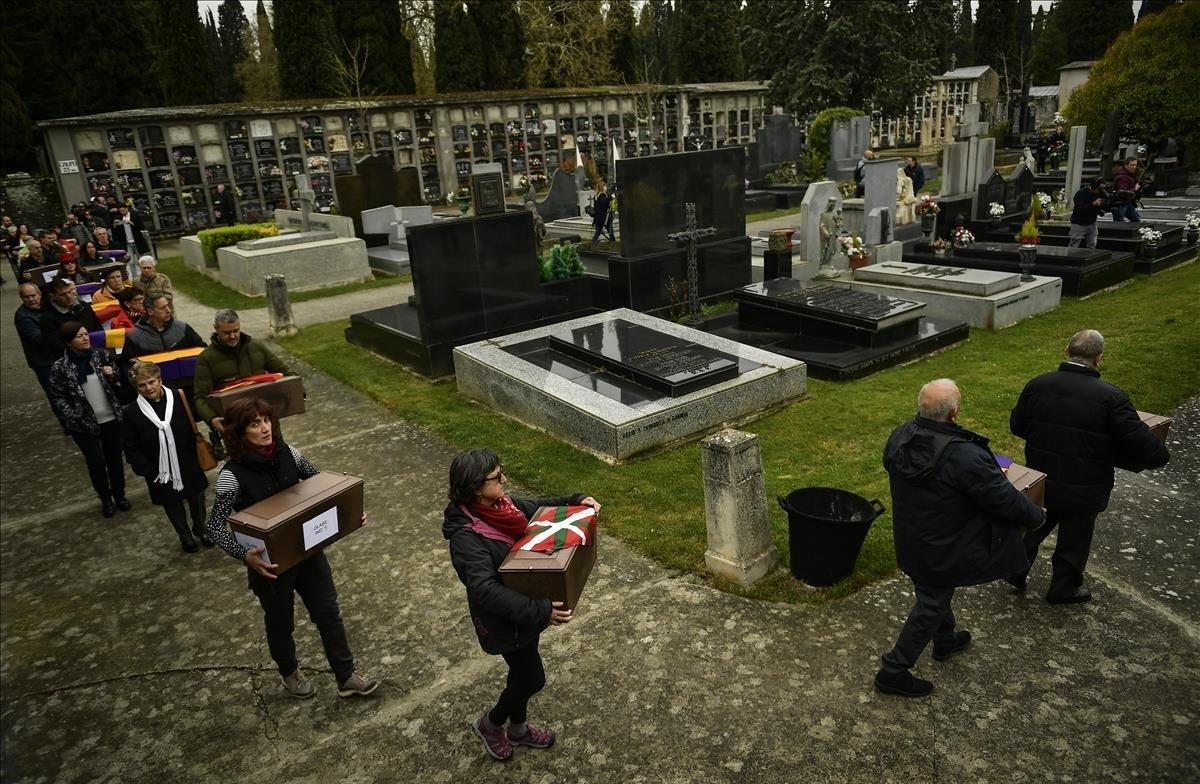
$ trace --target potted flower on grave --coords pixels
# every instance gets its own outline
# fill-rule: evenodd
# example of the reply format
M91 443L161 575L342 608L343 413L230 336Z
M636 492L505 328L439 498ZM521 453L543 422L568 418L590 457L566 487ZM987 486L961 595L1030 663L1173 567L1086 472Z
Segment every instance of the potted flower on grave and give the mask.
M1037 246L1040 242L1040 233L1038 229L1036 216L1031 214L1023 224L1015 239L1020 243L1019 254L1019 265L1022 274L1020 280L1024 282L1034 281L1033 271L1037 255Z
M1052 198L1048 193L1042 192L1038 192L1036 195L1036 200L1040 205L1041 217L1045 220L1050 218L1052 214Z
M915 209L916 213L921 216L921 229L926 238L933 232L935 225L936 217L940 212L940 207L936 198L932 195L927 194L921 198Z
M1139 234L1143 241L1143 255L1147 258L1154 258L1157 254L1157 247L1162 238L1162 232L1149 226L1139 228Z
M861 236L856 235L840 236L838 241L849 260L851 269L858 269L868 265L869 257L867 250L864 245Z
M975 240L974 236L966 227L959 225L954 230L952 236L952 243L954 248L962 248L972 244Z
M1005 209L1004 205L996 202L991 202L987 210L991 220L992 229L999 230L1002 225L1002 220L1005 215Z
M1189 213L1185 216L1186 226L1186 238L1189 245L1195 245L1200 237L1200 212L1196 213Z
M930 243L930 245L936 256L944 257L952 246L951 242L949 240L939 238Z
M462 215L466 215L470 207L471 197L470 187L464 186L458 189L454 196L454 200Z

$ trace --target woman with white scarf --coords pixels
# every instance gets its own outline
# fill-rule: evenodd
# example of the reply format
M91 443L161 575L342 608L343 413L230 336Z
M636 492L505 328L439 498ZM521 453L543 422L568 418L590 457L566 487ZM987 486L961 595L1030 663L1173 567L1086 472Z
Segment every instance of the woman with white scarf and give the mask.
M153 363L135 362L129 374L138 392L137 400L123 408L123 442L126 459L134 473L145 478L152 503L163 507L186 553L198 552L197 537L206 548L213 546L206 532L205 492L209 483L198 462L195 445L196 441L185 400L179 392L163 387L160 368ZM193 525L189 531L184 507L186 501Z

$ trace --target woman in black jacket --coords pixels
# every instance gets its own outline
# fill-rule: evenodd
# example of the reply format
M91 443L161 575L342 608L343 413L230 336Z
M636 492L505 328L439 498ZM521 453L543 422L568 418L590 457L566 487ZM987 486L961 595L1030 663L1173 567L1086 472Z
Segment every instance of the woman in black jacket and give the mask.
M443 535L449 542L451 561L466 590L471 621L484 652L502 656L509 667L507 683L495 706L472 723L473 731L484 743L489 754L500 761L511 758L513 744L545 749L555 742L554 732L526 723L527 701L545 686L545 675L538 647L540 633L550 625L566 624L571 618L571 611L547 599L532 599L502 584L498 569L514 542L522 536L529 520L540 506L587 505L599 511L601 505L588 495L576 494L568 497L531 499L509 497L503 488L507 482L498 457L491 449L477 449L458 455L451 464L449 479L449 503L444 512Z
M207 547L213 546L205 527L205 493L208 481L198 462L193 429L182 393L163 387L160 367L150 362L135 362L129 375L138 392L137 399L123 408L123 443L126 459L135 474L146 480L151 502L163 508L185 552L196 553L199 548L193 534ZM185 502L191 514L192 528L188 529Z

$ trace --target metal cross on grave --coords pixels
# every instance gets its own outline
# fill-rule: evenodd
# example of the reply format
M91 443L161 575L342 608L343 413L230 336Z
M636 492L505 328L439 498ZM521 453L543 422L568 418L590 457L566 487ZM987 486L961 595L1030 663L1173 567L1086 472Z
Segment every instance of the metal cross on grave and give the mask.
M687 272L689 316L692 321L697 321L699 317L699 311L697 245L698 240L715 234L718 229L714 227L696 228L696 204L688 201L685 205L685 231L667 234L666 238L671 241L687 241Z
M311 216L315 202L315 193L312 189L307 175L303 174L296 174L297 197L300 203L302 226L302 231L307 232L311 230L310 222Z

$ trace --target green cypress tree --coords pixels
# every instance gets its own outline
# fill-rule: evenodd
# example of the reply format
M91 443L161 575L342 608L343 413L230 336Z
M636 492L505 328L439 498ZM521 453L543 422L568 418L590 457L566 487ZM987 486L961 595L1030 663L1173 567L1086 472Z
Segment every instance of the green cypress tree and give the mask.
M672 24L671 39L672 78L678 83L699 82L722 82L742 79L744 74L738 25L738 5L720 0L678 0Z
M339 93L335 76L329 65L330 55L341 48L336 40L329 0L272 0L272 30L277 53L281 97L287 98L328 98Z
M515 0L471 0L467 7L469 17L475 27L481 43L483 67L483 88L490 90L519 89L525 85L525 52L527 39L524 22Z
M608 48L612 55L614 67L625 83L638 83L639 60L635 38L636 19L632 3L628 0L611 0L606 21Z
M934 74L940 74L949 69L951 54L955 40L955 0L916 0L912 13L912 19L915 25L914 40L929 57Z
M1066 34L1062 26L1061 3L1055 3L1045 13L1032 50L1030 70L1033 85L1057 85L1059 80L1059 68L1069 62Z
M413 78L411 49L409 41L400 31L404 23L398 4L391 0L343 0L334 4L332 8L336 31L340 39L338 57L347 58L356 45L367 52L362 87L366 93L389 95L412 94L415 89Z
M3 119L0 146L0 170L7 172L32 169L35 162L33 147L33 128L27 109L18 89L22 68L8 42L9 37L5 36L0 41L0 115Z
M974 37L975 26L973 22L971 0L961 0L955 20L954 37L949 51L954 57L955 67L962 67L976 65L977 59Z
M1067 39L1067 53L1070 61L1099 59L1119 34L1133 26L1133 12L1130 4L1103 0L1071 0L1060 5L1062 29L1069 32Z
M258 0L256 10L256 24L253 29L247 24L244 29L242 39L245 44L245 53L236 66L237 79L243 100L257 102L278 100L280 96L278 65L278 56L274 41L271 22L262 0Z
M196 0L157 0L155 26L157 30L157 45L155 55L155 69L166 105L173 106L211 103L214 99L214 77L205 24L200 20Z
M462 0L434 0L434 18L435 80L438 93L479 91L483 88L484 68L482 57L482 45L478 31L466 11Z
M221 55L218 65L217 79L219 91L218 98L228 103L242 100L242 91L235 73L236 67L245 57L248 47L243 38L243 30L249 25L240 0L223 0L217 11L219 43Z

